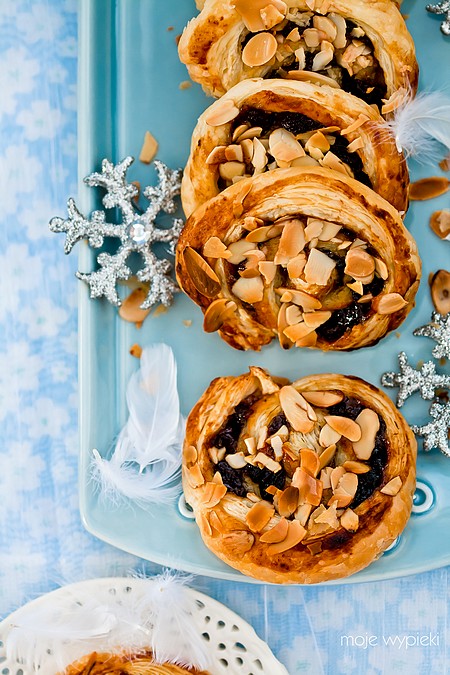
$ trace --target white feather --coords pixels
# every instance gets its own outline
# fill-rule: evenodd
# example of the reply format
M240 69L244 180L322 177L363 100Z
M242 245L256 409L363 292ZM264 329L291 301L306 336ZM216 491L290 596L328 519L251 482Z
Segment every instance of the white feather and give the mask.
M198 614L194 599L186 592L185 585L191 578L176 572L165 571L162 575L151 579L131 593L120 597L112 596L106 599L104 593L96 597L94 588L90 587L89 593L78 590L77 595L67 594L52 597L51 603L40 602L28 605L18 612L14 623L9 630L5 644L8 659L34 667L34 671L51 672L46 667L51 652L51 661L61 670L70 663L94 651L123 652L134 654L150 648L158 662L166 661L189 667L207 669L211 662L208 646L202 635L203 630L197 618Z
M126 462L122 464L117 462L114 457L109 461L101 457L97 450L93 450L93 455L91 471L91 476L99 491L101 498L107 501L114 507L121 507L127 499L144 509L150 504L169 504L181 493L180 477L181 473L180 460L154 462L142 471L138 470L137 466Z
M174 456L173 446L181 446L183 430L180 426L180 412L177 385L177 369L173 352L167 345L160 343L144 349L141 356L140 369L131 376L127 389L127 402L129 413L128 421L119 437L115 451L121 461L136 461L143 468L154 461L169 460Z
M393 113L392 118L385 121L384 126L394 136L399 152L403 152L406 158L413 157L420 163L433 163L443 158L445 151L450 149L450 98L441 92L433 92L431 93L422 93L414 98L411 93L406 94L403 102Z

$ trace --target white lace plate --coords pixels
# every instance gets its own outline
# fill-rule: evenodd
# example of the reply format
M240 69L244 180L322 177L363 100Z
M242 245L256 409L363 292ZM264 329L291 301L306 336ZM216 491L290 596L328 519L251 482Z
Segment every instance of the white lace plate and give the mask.
M220 603L206 595L192 588L186 588L187 592L192 595L197 612L192 618L210 649L212 664L210 668L211 675L288 675L287 670L274 656L266 643L258 637L253 628L239 616ZM25 662L13 662L6 657L6 642L10 627L29 611L48 605L58 596L59 601L67 599L67 608L73 613L80 604L80 598L85 598L94 591L100 602L116 603L120 605L139 595L150 580L127 578L104 578L85 581L63 587L28 603L8 616L0 625L0 675L30 675L37 672L33 664ZM63 650L68 665L75 660L92 651L102 649L101 638L90 643L89 647L66 643ZM54 675L60 669L56 662L54 653L50 651L38 672L48 675Z

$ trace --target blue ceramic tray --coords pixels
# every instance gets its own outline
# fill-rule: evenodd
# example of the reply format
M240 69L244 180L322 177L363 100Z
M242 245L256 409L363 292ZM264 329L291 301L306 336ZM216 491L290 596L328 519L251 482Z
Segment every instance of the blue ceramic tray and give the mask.
M81 433L80 502L83 521L88 531L111 544L150 561L209 576L244 581L252 581L221 562L204 547L195 524L181 516L176 506L153 508L150 513L135 509L111 510L99 502L89 478L89 464L93 447L105 455L126 418L125 391L130 374L138 364L129 354L130 345L165 341L173 348L179 367L179 388L183 413L187 414L212 379L218 375L243 373L252 364L264 366L274 373L294 378L317 372L335 372L358 375L379 386L381 372L396 369L398 352L405 349L412 363L431 357L432 341L412 336L412 329L429 321L432 308L427 281L429 272L448 267L450 243L439 241L428 229L429 214L449 204L445 197L428 202L413 204L406 221L420 248L424 266L422 283L415 308L397 334L390 335L377 346L349 354L296 350L285 353L274 343L259 354L236 352L215 336L202 333L202 312L181 293L168 313L148 318L140 330L118 318L117 310L104 301L90 301L87 287L80 282L79 297L80 362L80 425ZM80 7L79 132L79 179L98 169L104 156L116 162L129 154L138 157L145 131L150 130L160 143L159 158L173 168L182 167L187 158L192 130L198 116L210 102L197 84L183 91L178 85L189 77L177 58L176 37L196 11L194 0L82 0ZM418 476L434 492L434 506L420 515L413 515L397 546L368 568L344 582L349 583L397 577L450 564L450 539L446 535L450 506L450 460L436 452L419 455ZM445 60L450 58L450 42L439 33L439 20L426 14L423 1L404 0L402 7L416 43L421 70L421 88L436 89L442 82ZM404 411L409 422L424 423L428 416L428 404L416 398L405 405ZM80 181L79 203L86 214L99 206L100 192L84 186ZM146 185L155 181L155 170L137 162L130 170L131 177ZM86 245L81 246L80 270L91 271L96 260ZM439 168L411 166L413 179L439 173ZM184 320L192 320L192 326L185 327Z

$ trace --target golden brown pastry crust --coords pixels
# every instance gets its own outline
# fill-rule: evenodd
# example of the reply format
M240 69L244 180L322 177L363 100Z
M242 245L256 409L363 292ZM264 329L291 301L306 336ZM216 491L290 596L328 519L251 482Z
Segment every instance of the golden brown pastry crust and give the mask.
M242 36L247 34L242 18L235 8L233 0L206 0L199 15L188 23L179 42L179 53L181 61L187 65L191 78L202 85L206 93L217 97L222 95L233 86L244 79L255 77L265 77L273 68L273 63L255 67L246 67L241 58L241 45ZM329 5L329 10L350 20L363 29L373 45L375 55L384 73L388 97L401 86L409 85L415 92L417 88L418 72L414 44L399 9L392 0L333 0ZM306 12L310 11L311 0L307 4L306 0L290 0L288 5Z
M292 383L296 391L339 390L348 397L356 397L363 404L377 413L386 422L386 436L388 444L388 458L381 485L369 497L353 510L359 516L359 527L354 533L346 530L341 526L314 539L305 538L304 542L276 555L269 554L268 544L260 541L261 534L274 526L281 518L276 512L267 526L258 533L250 531L245 516L255 503L246 497L239 497L228 491L222 499L205 504L216 471L208 450L209 443L239 403L248 396L255 394L260 397L259 412L263 424L281 412L277 385L266 372L258 368L250 368L250 373L239 377L225 377L214 380L188 416L183 463L183 486L186 499L193 509L205 545L223 561L245 574L266 582L283 583L317 583L345 577L362 569L378 558L403 530L410 515L415 484L416 441L408 425L387 396L374 386L357 378L334 374L312 375ZM402 482L399 492L393 496L381 492L382 487L398 476ZM321 541L321 551L314 556L306 546L313 541ZM199 485L198 468L204 483ZM252 429L257 428L257 422L252 420Z
M336 126L345 131L361 114L367 121L345 137L350 143L361 137L364 146L357 151L374 190L400 211L406 211L408 204L408 191L409 179L406 161L396 147L394 138L385 132L381 126L383 120L374 109L363 101L339 89L291 80L271 79L249 79L236 85L201 115L192 136L190 155L183 175L182 188L182 203L187 218L199 206L219 193L218 183L219 173L218 164L207 164L207 158L215 147L230 144L231 122L215 126L208 124L206 119L230 99L238 109L255 108L270 112L290 112L302 114L320 123L325 127Z
M323 168L297 169L280 169L243 180L227 189L195 211L187 221L177 247L176 272L179 285L204 312L218 297L236 302L237 309L223 321L218 333L234 348L258 350L278 335L280 301L276 291L281 282L277 277L270 283L265 283L262 302L246 304L230 291L235 279L229 280L229 264L225 260L202 256L219 277L216 289L208 297L193 284L190 267L186 263L186 249L193 249L202 255L204 244L212 237L217 237L227 246L249 235L244 226L246 217L255 217L269 223L288 216L320 219L340 224L368 243L387 266L388 277L380 296L398 294L406 301L403 307L390 314L372 312L369 318L348 330L342 336L331 342L319 337L314 347L324 350L348 350L374 344L388 332L398 327L413 306L420 278L420 261L414 240L405 228L397 211L377 194L360 183L344 175Z
M196 675L208 675L207 671L199 671L193 668L186 668L173 664L154 664L152 657L151 652L134 655L102 653L93 652L67 667L62 675L123 675L126 673L130 675L140 675L145 672L148 675L183 675L187 674Z

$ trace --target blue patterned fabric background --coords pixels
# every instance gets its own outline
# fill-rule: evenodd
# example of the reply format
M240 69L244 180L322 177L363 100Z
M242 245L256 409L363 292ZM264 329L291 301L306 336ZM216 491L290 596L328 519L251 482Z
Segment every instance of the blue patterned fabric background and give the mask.
M78 446L77 425L77 306L76 256L64 257L61 238L49 234L48 221L52 215L64 213L67 196L77 194L77 0L0 1L0 332L0 419L1 427L0 482L0 612L2 618L23 603L62 584L99 576L125 575L132 570L154 572L160 569L99 542L83 529L78 510L77 475ZM443 673L448 672L449 576L446 568L428 574L380 583L314 588L272 588L198 578L192 583L242 615L270 645L292 674L357 675Z

